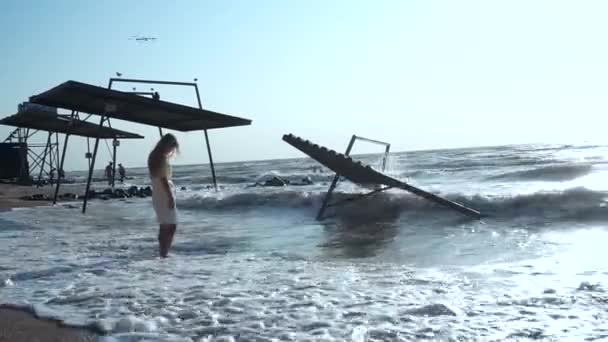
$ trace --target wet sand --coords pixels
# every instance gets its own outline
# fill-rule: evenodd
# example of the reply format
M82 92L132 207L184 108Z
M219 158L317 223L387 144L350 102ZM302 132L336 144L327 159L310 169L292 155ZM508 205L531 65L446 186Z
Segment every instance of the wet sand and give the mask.
M36 318L34 315L24 310L14 308L7 306L0 305L0 342L35 342L83 342L96 341L99 334L92 330L67 326L58 321L47 319Z
M79 342L96 341L98 334L92 331L82 328L71 327L63 325L58 321L47 319L41 319L26 311L8 306L0 305L0 342L35 342L60 342ZM54 188L49 186L37 188L34 186L22 186L10 184L0 184L0 211L15 208L43 206L51 205L53 201L31 201L19 199L24 196L39 194L51 197L54 193ZM76 186L67 184L60 193L83 191L81 185Z

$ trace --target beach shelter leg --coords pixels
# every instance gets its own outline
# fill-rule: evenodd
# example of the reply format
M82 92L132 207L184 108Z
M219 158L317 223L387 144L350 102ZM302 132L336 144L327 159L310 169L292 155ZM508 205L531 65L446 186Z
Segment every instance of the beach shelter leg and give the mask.
M57 176L59 176L60 159L59 148L59 133L56 132L55 135L56 140L55 145L55 162L56 166Z
M339 180L340 176L340 174L336 173L332 182L325 197L324 198L322 205L320 208L316 218L317 220L321 220L326 209L327 208L333 192L335 189ZM351 151L355 141L357 137L353 135L344 154L348 156Z
M61 175L61 170L64 170L63 169L68 142L69 136L69 134L66 134L65 136L61 158L58 171L58 175L55 192L54 195L53 204L56 204L59 190L62 178L60 175Z
M218 191L216 176L213 160L207 130L205 129L204 131L209 160L210 166L211 168L213 181L215 190ZM197 84L194 84L198 105L199 109L203 110L202 103L200 97L200 95Z
M113 140L113 161L112 180L112 189L114 189L115 185L116 164L117 143L117 139L115 137Z
M90 160L91 162L90 153L90 141L89 137L86 138L87 142L87 160L88 166L90 169Z
M214 187L217 192L218 186L217 188L217 183L216 176L212 154L207 130L204 130L205 137L207 150L208 152L209 161L211 169L214 186Z
M52 132L49 132L46 146L45 147L44 152L40 166L40 170L38 178L38 185L36 186L40 186L40 185L42 174L44 170L46 159L47 154L52 140L51 141L52 136Z
M386 167L389 156L390 148L390 144L386 146L385 153L383 157L382 166L382 172L385 172Z
M83 204L82 211L83 215L86 211L86 208L88 200L90 187L91 182L95 163L100 139L98 134L96 138L94 147L93 152L93 154L89 169L89 173L87 181L87 183L85 191ZM99 125L99 130L97 131L101 131L101 127L102 127L105 120L105 116L103 115L102 114L101 119Z

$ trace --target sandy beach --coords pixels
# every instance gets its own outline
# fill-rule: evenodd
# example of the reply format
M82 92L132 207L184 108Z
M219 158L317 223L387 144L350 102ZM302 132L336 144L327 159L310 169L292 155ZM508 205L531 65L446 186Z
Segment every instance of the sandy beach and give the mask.
M95 341L99 335L92 331L85 329L66 326L60 322L54 320L37 318L32 314L26 311L8 306L4 306L0 305L0 342L16 342L78 342Z
M27 341L50 342L58 341L67 342L74 342L95 341L97 334L85 329L65 326L58 321L37 318L32 314L27 311L4 305L0 305L0 342L8 341L15 342ZM38 194L51 197L54 193L54 187L48 186L37 188L34 186L22 186L10 184L0 184L0 211L26 207L47 206L53 202L47 201L32 201L20 199L21 197ZM82 189L82 186L67 184L61 193L74 192Z

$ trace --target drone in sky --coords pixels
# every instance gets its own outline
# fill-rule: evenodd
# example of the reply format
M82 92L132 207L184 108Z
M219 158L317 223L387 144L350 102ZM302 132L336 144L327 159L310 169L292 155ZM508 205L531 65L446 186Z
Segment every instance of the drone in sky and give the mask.
M157 40L157 37L154 37L137 35L130 38L128 39L130 40L134 40L138 42L148 42Z

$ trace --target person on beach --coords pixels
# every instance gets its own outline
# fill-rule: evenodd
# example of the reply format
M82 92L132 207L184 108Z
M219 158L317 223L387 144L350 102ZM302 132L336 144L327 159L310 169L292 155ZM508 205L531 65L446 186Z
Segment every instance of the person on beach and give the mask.
M109 162L105 169L105 175L108 181L108 184L111 185L112 183L113 167L113 163L111 162Z
M149 155L148 160L148 167L152 185L152 201L159 225L159 232L158 236L160 256L164 258L168 256L168 253L171 246L176 229L177 221L177 211L175 203L175 187L171 180L172 172L171 167L168 161L179 151L179 145L174 135L168 133L163 136Z
M126 171L124 167L120 162L118 165L120 178L120 182L123 183L126 175Z

